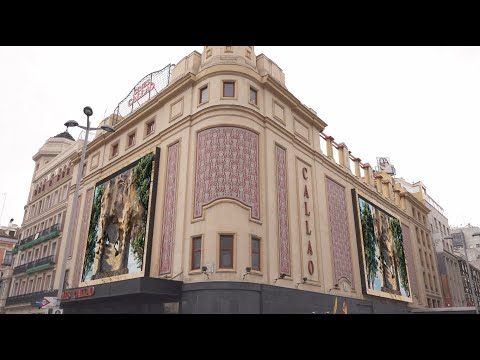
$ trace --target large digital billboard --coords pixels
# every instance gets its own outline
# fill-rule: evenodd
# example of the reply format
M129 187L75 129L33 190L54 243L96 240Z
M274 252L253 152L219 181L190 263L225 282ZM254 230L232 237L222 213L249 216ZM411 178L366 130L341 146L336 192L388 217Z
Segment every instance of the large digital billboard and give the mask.
M85 253L82 277L82 281L92 280L125 274L143 271L144 251L147 235L147 224L153 172L154 153L145 156L139 160L97 183L95 189Z
M401 224L399 220L385 212L384 210L374 205L362 197L358 195L358 202L359 222L357 218L358 232L360 242L361 258L363 265L363 283L366 293L372 295L385 297L408 302L412 301L407 265L405 255Z

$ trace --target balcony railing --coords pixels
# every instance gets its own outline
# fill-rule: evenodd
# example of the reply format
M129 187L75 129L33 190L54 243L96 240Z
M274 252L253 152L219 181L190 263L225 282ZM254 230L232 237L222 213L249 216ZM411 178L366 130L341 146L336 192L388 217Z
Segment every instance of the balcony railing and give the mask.
M43 242L51 239L59 235L60 229L60 224L56 224L40 232L30 236L24 239L19 242L19 250L24 250L31 247Z
M44 270L51 267L55 264L55 257L56 256L53 255L46 257L18 266L13 269L13 275L14 275L25 272L30 273L38 271Z
M30 304L34 302L42 299L45 297L55 297L57 294L57 290L51 290L49 291L43 291L32 293L17 296L9 297L7 298L6 302L6 306L25 303L30 303Z

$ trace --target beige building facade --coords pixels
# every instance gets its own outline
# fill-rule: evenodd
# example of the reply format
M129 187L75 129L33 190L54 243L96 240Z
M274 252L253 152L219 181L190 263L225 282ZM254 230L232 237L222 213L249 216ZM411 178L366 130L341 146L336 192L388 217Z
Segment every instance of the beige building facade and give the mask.
M17 242L17 238L19 230L19 227L15 224L13 224L13 218L7 226L0 226L0 314L3 314L6 300L7 299L11 281L12 251L13 248Z
M56 297L54 282L58 260L58 254L64 229L68 195L70 188L73 168L69 159L70 155L78 150L80 142L75 142L71 135L65 132L48 139L45 143L33 157L35 164L32 180L18 242L12 252L12 268L9 274L10 287L5 306L5 313L9 314L26 313L47 313L47 309L40 309L39 303L46 297Z
M252 46L206 46L203 53L193 52L172 67L168 85L128 115L114 114L101 122L114 126L115 133L99 132L88 145L72 246L67 256L67 287L62 297L64 312L158 312L207 313L331 312L335 299L340 297L349 313L408 312L410 308L441 307L441 295L426 205L387 174L374 172L371 166L351 154L346 145L325 134L326 123L287 90L284 74L278 65L263 54L256 56ZM132 91L129 105L133 105L155 88L155 82L147 79L140 82ZM71 157L74 178L79 170L80 153L74 152ZM136 182L142 169L148 172L144 184ZM72 186L66 218L70 218L74 190ZM61 242L60 255L64 256L66 244ZM57 287L60 277L58 272L55 277Z

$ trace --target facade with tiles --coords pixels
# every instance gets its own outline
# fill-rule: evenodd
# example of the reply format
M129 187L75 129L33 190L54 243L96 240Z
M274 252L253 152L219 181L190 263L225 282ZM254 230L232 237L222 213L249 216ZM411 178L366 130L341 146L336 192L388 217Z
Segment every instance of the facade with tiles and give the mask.
M431 233L427 223L428 208L386 173L375 173L370 165L353 156L344 143L338 144L323 132L327 124L310 108L301 103L287 88L282 70L264 54L256 56L252 46L206 46L203 53L194 52L182 59L173 69L168 85L154 97L127 116L112 115L102 121L115 127L115 133L99 132L87 148L86 163L80 189L79 214L71 249L67 255L67 286L60 305L66 313L115 312L248 313L331 313L336 296L350 313L408 312L410 308L427 307L429 299L439 306L441 298L435 260L428 256ZM113 179L127 167L148 154L155 154L142 271L109 272L101 276L86 277L85 249L91 246L87 234L92 231L91 216L96 190L103 179ZM380 297L366 294L358 225L357 195L401 221L409 283L407 300L391 295ZM71 156L74 177L78 170L80 157L77 152ZM150 82L135 87L134 96L143 96L139 89L153 88ZM73 187L66 216L70 218ZM62 241L60 254L64 254L65 245Z
M42 301L45 296L52 297L56 296L54 280L58 261L58 254L65 224L65 218L73 168L69 158L74 152L78 151L80 142L75 142L71 135L65 132L48 139L34 156L35 166L25 211L18 242L12 251L11 271L9 272L10 290L5 305L5 313L46 313L47 309L39 309L38 302Z

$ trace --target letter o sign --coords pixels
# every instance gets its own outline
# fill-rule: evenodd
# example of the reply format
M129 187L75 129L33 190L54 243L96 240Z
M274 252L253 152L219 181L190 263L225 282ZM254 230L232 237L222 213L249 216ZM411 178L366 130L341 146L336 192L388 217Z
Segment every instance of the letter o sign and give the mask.
M311 259L308 263L308 271L310 275L313 275L314 271L314 265L312 260Z

